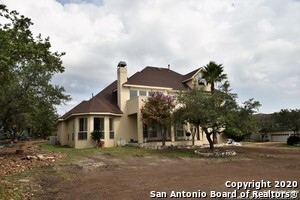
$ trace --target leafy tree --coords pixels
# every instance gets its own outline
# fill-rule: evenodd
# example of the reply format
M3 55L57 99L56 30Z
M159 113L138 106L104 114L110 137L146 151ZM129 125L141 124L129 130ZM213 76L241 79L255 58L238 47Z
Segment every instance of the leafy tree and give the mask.
M185 124L189 123L190 125L190 129L192 137L192 143L194 146L195 142L195 138L196 134L200 134L200 130L199 127L202 123L203 125L204 118L203 114L204 116L203 110L205 110L204 98L205 94L203 90L202 90L195 87L193 89L187 92L181 93L179 97L178 96L178 101L182 106L176 110L175 110L173 118L175 124L177 123L181 124ZM198 136L198 140L200 139Z
M195 87L189 91L183 93L178 97L179 102L182 106L174 112L174 120L176 121L189 123L196 127L196 131L198 132L200 127L205 134L210 146L211 151L214 149L214 143L211 136L219 134L226 129L232 133L236 134L238 136L246 133L248 134L256 129L256 125L253 114L260 105L260 103L251 99L245 102L243 106L239 106L236 101L237 95L232 93L229 88L230 84L226 81L215 91L214 95L210 95L202 89ZM192 132L193 140L193 145L196 132Z
M258 121L258 123L259 133L261 134L261 138L263 142L264 137L269 133L273 131L278 129L278 126L277 128L275 118L273 114L259 114L255 116Z
M276 122L281 129L284 130L290 130L294 132L294 135L299 135L300 123L300 110L298 109L282 109L280 112L274 113L274 115Z
M226 124L226 118L232 109L236 108L236 103L235 99L236 95L229 93L228 87L230 86L227 82L221 86L219 92L217 92L213 95L207 94L203 89L199 89L195 87L191 90L181 94L179 98L179 102L183 105L173 114L175 115L174 119L177 121L184 122L191 124L196 127L196 131L198 134L200 127L201 127L205 134L208 141L210 145L210 149L213 150L214 146L213 140L211 137L212 135L220 133ZM194 145L195 132L192 132L193 143Z
M142 119L144 124L149 125L156 123L158 127L158 129L161 133L162 141L162 145L165 146L166 136L166 131L170 125L172 116L172 112L175 107L174 101L172 97L164 94L160 92L153 92L148 99L144 101L145 103L143 107L141 109Z
M203 75L202 76L206 81L206 82L210 84L211 93L214 94L215 88L215 84L216 82L220 82L227 79L227 74L224 74L224 72L222 64L217 64L213 61L210 61L207 65L202 68L204 68L202 72Z
M258 131L258 123L257 119L254 115L254 113L259 110L258 109L261 105L259 101L254 101L253 97L247 101L243 102L243 106L237 106L236 109L232 110L230 114L228 116L226 120L226 130L225 132L227 136L237 141L241 141L242 140L247 136Z
M71 98L66 94L63 87L51 83L52 78L55 74L64 72L61 58L65 53L50 52L51 45L49 38L43 39L39 34L35 39L29 27L33 24L30 19L21 15L16 11L9 11L4 4L0 4L0 96L0 126L5 133L9 132L13 135L17 132L27 129L31 131L35 131L37 135L41 134L43 136L51 134L53 130L54 123L57 118L55 106L65 102Z
M206 82L210 84L210 90L212 95L214 95L215 91L215 84L216 82L220 82L227 79L227 76L224 72L222 64L217 64L213 61L210 61L204 68L202 72L203 73L203 77L206 81ZM217 136L214 132L213 139L215 144L218 143L217 138Z

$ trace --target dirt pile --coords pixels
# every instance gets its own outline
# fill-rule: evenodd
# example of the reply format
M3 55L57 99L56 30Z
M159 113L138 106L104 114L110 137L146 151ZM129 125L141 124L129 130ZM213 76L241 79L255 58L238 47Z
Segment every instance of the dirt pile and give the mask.
M26 141L25 146L24 153L20 155L16 154L16 152L20 147L20 143L18 144L10 144L3 146L0 150L0 177L5 176L16 173L19 173L37 166L46 166L50 165L54 162L63 158L65 156L61 153L47 152L40 151L39 143L27 142ZM23 142L22 145L24 144Z

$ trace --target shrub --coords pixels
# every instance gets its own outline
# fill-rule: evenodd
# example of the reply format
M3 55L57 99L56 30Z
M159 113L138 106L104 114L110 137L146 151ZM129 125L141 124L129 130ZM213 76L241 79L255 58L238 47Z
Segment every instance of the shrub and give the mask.
M92 139L96 140L97 142L101 141L101 139L103 136L103 131L97 130L95 130L91 132L91 135Z
M227 138L233 139L233 140L238 142L243 140L245 137L246 136L240 129L236 128L227 128L224 132Z
M287 144L290 145L294 145L300 142L300 137L298 136L290 136L287 140Z

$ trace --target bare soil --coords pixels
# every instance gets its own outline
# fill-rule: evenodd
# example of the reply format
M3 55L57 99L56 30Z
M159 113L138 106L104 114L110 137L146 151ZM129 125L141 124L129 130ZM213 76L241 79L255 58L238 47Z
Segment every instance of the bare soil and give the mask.
M118 158L108 154L97 154L71 164L55 166L55 173L40 173L35 176L31 184L35 186L33 196L37 199L50 200L65 199L63 200L100 199L150 199L150 191L157 191L166 192L169 194L173 191L188 191L192 192L200 190L208 193L212 190L217 191L233 191L224 186L226 181L271 181L273 185L274 181L298 181L298 186L300 182L300 149L296 148L292 149L279 147L272 143L264 144L253 144L240 147L225 147L237 152L237 156L225 158L197 158L165 157L145 157L141 156Z

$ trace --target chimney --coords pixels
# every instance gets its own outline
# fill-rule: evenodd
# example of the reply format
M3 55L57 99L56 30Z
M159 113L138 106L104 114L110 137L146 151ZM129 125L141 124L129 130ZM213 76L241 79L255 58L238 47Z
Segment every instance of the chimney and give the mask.
M122 61L121 60L117 66L117 93L118 105L122 112L124 110L125 104L128 99L126 99L127 94L126 96L124 89L123 90L123 85L126 81L127 82L127 66L126 62Z

